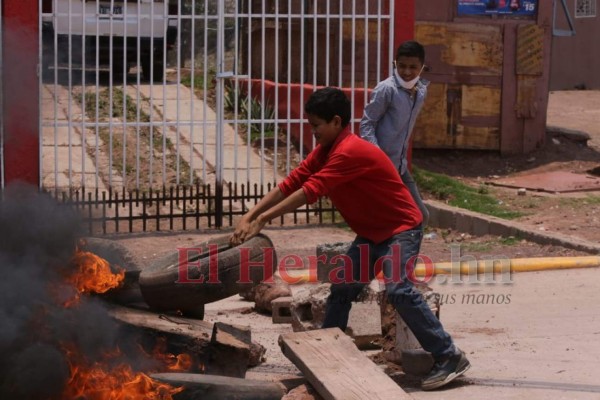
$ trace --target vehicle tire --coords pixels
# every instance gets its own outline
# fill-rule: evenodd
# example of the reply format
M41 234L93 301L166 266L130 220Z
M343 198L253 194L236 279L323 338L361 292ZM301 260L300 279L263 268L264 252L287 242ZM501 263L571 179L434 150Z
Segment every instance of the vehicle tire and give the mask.
M229 236L224 236L201 243L192 247L201 250L188 252L184 261L180 262L180 252L173 252L154 262L142 271L139 278L139 283L144 300L153 309L160 311L180 310L184 315L203 315L203 305L229 297L253 286L271 277L268 272L273 273L277 266L277 257L270 239L264 235L257 235L241 245L233 247L229 245ZM239 283L242 258L242 251L247 252L248 257L244 261L250 263L260 263L272 253L272 269L249 266L249 283ZM217 274L218 283L207 282L211 266ZM205 282L200 282L201 277L205 278ZM215 245L218 253L213 252Z
M54 66L54 57L55 49L54 45L53 38L50 33L44 32L42 42L43 49L42 56L41 68L42 80L44 82L52 81L54 77L54 70L50 68Z
M144 302L138 282L140 271L140 267L136 262L134 257L127 248L120 243L116 241L100 238L86 238L78 246L79 250L90 252L106 260L110 265L114 273L121 269L125 269L125 281L123 286L109 291L101 295L101 297L112 302L123 305Z
M121 58L114 58L112 64L112 69L113 79L115 82L122 83L125 79L126 81L126 77L129 72L129 67L130 66L126 65L124 70L124 63L126 63L126 61Z
M153 52L151 52L142 56L141 64L142 68L142 73L144 80L148 81L157 82L162 82L164 77L165 67L164 69L163 54L163 49L157 49Z

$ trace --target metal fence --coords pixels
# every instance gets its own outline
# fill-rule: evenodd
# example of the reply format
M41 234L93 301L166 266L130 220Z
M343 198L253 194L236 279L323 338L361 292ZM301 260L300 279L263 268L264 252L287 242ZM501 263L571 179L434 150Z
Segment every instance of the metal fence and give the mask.
M354 105L352 121L356 130L371 87L390 73L393 48L394 0L240 0L236 1L182 0L149 1L143 0L40 0L40 172L42 188L89 211L91 225L123 222L129 227L142 220L141 229L163 229L159 222L152 228L145 222L167 218L180 219L185 230L189 210L176 210L191 201L207 205L205 210L195 209L194 225L224 226L246 209L246 200L255 199L286 176L315 145L302 106L316 86L336 86L344 88ZM303 213L318 221L333 210L328 205L306 208ZM116 205L134 204L124 215ZM258 187L249 198L247 187ZM144 208L144 204L160 204L165 206ZM110 211L95 215L98 208Z

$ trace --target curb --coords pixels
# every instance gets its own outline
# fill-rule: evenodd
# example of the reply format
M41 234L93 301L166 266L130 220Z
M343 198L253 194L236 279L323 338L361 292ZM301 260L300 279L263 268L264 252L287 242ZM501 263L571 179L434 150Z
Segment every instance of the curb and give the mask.
M547 134L554 136L562 136L567 138L573 141L581 143L587 145L587 142L592 138L588 133L583 131L570 129L562 127L554 126L547 126L546 130Z
M524 224L478 213L444 204L438 201L426 200L425 202L430 214L428 225L438 228L448 228L476 236L482 236L487 234L505 237L513 236L543 245L555 245L592 254L600 254L600 244L585 240L571 237L558 233L540 232Z

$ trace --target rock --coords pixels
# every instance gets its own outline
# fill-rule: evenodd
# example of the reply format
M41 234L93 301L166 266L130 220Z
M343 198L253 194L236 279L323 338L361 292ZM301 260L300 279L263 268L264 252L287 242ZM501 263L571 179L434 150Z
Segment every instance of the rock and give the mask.
M519 188L517 192L519 196L525 196L527 192L528 191L524 188Z
M281 400L322 400L323 398L308 384L303 384L291 390L284 396L283 396Z
M280 282L270 284L262 283L253 288L254 290L254 299L256 311L272 314L272 307L271 302L276 298L291 296L291 292L287 284Z
M256 311L266 313L272 313L271 302L275 299L282 297L291 296L291 292L287 283L281 279L280 275L276 274L273 277L274 283L261 283L244 292L240 292L241 297L246 300L255 302L255 307Z
M265 360L264 356L266 352L266 348L260 344L256 342L252 341L250 344L250 354L248 363L248 367L254 367L262 364Z
M292 324L292 328L294 332L317 329L320 329L324 320L326 300L330 292L330 284L326 283L320 283L301 290L294 294L291 306Z

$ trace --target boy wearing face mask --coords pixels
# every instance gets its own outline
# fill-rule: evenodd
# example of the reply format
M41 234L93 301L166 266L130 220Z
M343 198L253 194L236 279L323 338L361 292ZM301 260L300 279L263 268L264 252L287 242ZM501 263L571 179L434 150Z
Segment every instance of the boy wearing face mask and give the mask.
M428 82L420 77L424 67L425 52L423 46L415 41L406 41L400 45L397 50L394 64L394 72L390 77L378 83L371 95L370 102L365 106L363 116L360 123L360 137L378 146L386 153L398 170L404 183L407 187L423 215L423 228L428 221L429 213L423 202L415 182L408 169L407 154L414 124L425 100Z

